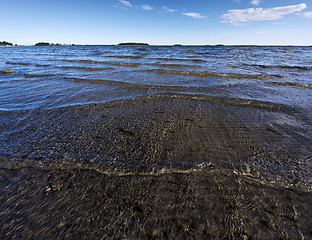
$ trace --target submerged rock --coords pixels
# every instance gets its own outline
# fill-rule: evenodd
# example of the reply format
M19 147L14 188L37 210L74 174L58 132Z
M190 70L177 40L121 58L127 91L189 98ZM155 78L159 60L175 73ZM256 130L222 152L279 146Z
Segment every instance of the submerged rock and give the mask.
M2 73L14 73L15 71L11 69L4 69L0 71Z

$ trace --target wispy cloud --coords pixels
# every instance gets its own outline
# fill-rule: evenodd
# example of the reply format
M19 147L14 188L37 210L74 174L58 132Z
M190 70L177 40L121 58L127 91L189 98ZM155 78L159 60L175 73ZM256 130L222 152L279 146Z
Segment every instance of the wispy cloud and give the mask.
M261 0L252 0L251 3L251 4L256 6L260 4Z
M152 6L145 4L140 6L142 7L141 8L146 11L152 10L154 8Z
M312 12L304 12L303 15L306 19L307 18L312 19Z
M168 12L176 12L176 10L168 8L167 6L163 6L163 9Z
M263 9L264 8L252 8L237 10L229 10L227 14L222 15L222 16L223 21L221 22L228 23L234 25L238 25L241 23L245 23L251 21L260 21L275 20L280 19L285 15L286 15L301 11L307 7L305 3L302 3L302 4L286 6L284 7L279 7Z
M182 13L182 14L196 19L200 19L207 18L207 17L202 15L199 13L190 12L188 13Z
M132 7L132 5L130 1L122 0L118 0L122 5L128 7Z

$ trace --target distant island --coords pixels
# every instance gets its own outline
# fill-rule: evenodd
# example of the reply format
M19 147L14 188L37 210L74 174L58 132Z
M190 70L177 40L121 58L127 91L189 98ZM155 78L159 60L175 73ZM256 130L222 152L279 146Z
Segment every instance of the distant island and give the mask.
M35 46L50 46L53 44L46 42L38 42L40 43L36 43Z
M137 43L132 42L128 43L120 43L117 45L122 46L149 46L149 44L145 43Z
M9 42L5 41L1 41L3 42L0 42L0 46L13 46L13 44Z
M34 45L36 46L75 46L75 44L62 44L58 43L54 44L54 43L43 42L39 42Z

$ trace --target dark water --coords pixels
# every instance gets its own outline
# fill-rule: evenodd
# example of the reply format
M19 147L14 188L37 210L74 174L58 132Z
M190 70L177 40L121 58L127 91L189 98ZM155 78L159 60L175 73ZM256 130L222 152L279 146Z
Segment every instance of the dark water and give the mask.
M0 226L0 239L26 239L102 239L106 238L149 239L311 239L312 141L312 47L202 46L61 46L57 47L0 47L0 69L11 68L15 73L0 73Z
M21 159L36 159L51 158L88 160L92 159L116 162L132 162L140 166L139 159L148 159L146 165L155 166L171 163L198 164L209 161L228 162L242 167L249 173L251 167L260 172L262 177L268 172L282 174L286 172L288 184L292 185L301 183L309 189L311 182L311 153L312 65L312 47L204 46L188 47L156 46L62 46L58 47L0 47L0 69L12 68L16 73L0 74L1 146L0 153L5 156ZM165 96L178 96L185 99L197 98L215 104L187 106L173 101L172 109L168 106L158 114L168 112L160 125L150 122L150 130L144 131L145 143L141 138L128 143L127 147L119 148L118 132L126 135L135 134L127 129L148 125L148 119L161 119L152 112L143 117L142 110L136 113L123 107L119 111L123 112L123 116L115 112L111 120L105 122L107 129L120 129L114 132L103 129L102 136L95 135L95 129L99 132L101 122L88 122L92 118L97 120L100 109L95 108L79 114L77 106L85 106L150 96L160 95ZM201 129L189 128L183 123L181 129L166 130L169 120L178 110L181 114L172 120L172 127L179 127L181 116L189 122L196 120ZM161 143L163 153L152 153L149 149L153 149ZM69 137L64 135L71 128L71 137L76 139L75 144L69 143ZM158 108L153 105L142 106L138 103L137 108ZM178 143L181 138L180 146L172 147L171 139ZM178 135L166 135L167 131L179 131ZM97 139L103 139L104 131L107 137L104 142L99 143ZM196 154L186 158L185 150ZM132 123L125 121L132 116ZM200 124L200 117L206 121ZM122 122L125 127L119 127Z
M152 46L148 47L92 46L75 46L73 47L1 47L0 52L0 69L11 68L15 70L15 74L1 75L0 81L1 110L6 111L59 108L60 107L93 103L100 103L114 100L131 98L159 93L173 92L245 99L250 99L306 108L311 108L312 68L312 47L211 47L207 46L197 47L164 47Z

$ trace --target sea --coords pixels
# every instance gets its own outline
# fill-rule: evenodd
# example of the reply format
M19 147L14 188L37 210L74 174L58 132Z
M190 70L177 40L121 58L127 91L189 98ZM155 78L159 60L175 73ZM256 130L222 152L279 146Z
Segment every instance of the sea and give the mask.
M0 69L11 68L16 73L0 75L0 111L14 111L38 109L52 109L76 105L107 102L115 100L126 99L170 92L186 94L202 94L212 96L256 100L312 109L312 47L286 46L48 46L0 47Z
M201 148L195 155L182 161L199 164L213 161L214 157L245 167L246 171L251 167L261 169L262 175L286 172L291 185L302 183L310 191L312 184L312 46L119 46L115 46L44 46L0 47L0 69L12 68L15 73L0 73L0 135L1 139L0 155L12 159L38 159L56 157L58 153L63 153L57 158L68 159L68 150L75 148L74 140L69 146L69 140L56 140L64 137L64 131L57 132L55 125L61 125L65 130L74 125L73 133L82 127L74 121L66 126L66 115L56 112L72 111L80 106L98 106L112 102L124 101L158 95L205 99L224 104L204 108L219 114L205 116L204 130L189 129L186 122L180 130L164 130L162 136L157 140L156 133L147 140L147 134L153 130L144 132L145 142L137 138L137 143L127 142L133 147L122 150L115 147L124 140L111 140L121 133L125 135L135 135L130 129L133 125L126 125L129 129L117 125L133 113L126 114L117 121L116 114L104 123L116 121L115 125L107 128L118 129L114 132L106 132L112 137L93 136L94 132L89 125L85 125L85 131L75 137L86 136L83 145L76 145L75 153L71 157L80 161L91 158L97 161L118 161L124 163L145 158L155 165L161 159L162 163L184 158L183 151L195 153L194 147ZM178 151L168 146L161 147L164 154L145 154L147 148L153 149L172 138L181 139L181 147L188 140L190 145ZM204 112L195 107L188 110L196 118ZM181 135L171 136L165 135L166 131L180 131ZM137 121L146 122L152 118L152 113L141 121L134 116L133 124ZM261 146L252 153L253 144L250 137ZM172 129L180 124L177 116L173 121ZM161 129L171 121L164 119L164 125L154 125ZM82 155L79 148L90 149ZM86 124L89 120L87 116L81 123ZM96 130L102 125L92 125ZM95 148L91 151L88 142ZM99 143L97 139L103 139L104 143ZM195 120L183 117L190 122ZM234 147L237 151L228 152ZM50 117L52 112L57 117ZM248 119L252 124L245 124ZM218 122L219 117L223 122Z
M0 72L0 223L0 235L4 239L20 238L39 239L45 238L92 239L116 238L149 239L311 239L312 145L312 46L125 46L87 46L32 46L0 47L0 69L13 69L13 73Z

